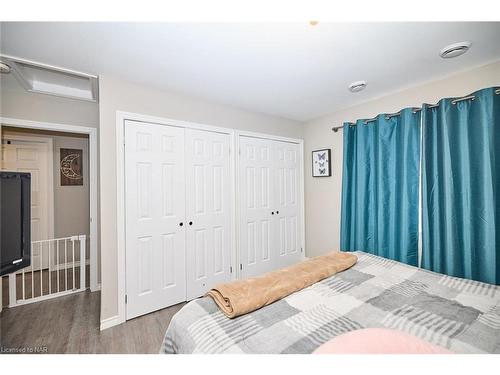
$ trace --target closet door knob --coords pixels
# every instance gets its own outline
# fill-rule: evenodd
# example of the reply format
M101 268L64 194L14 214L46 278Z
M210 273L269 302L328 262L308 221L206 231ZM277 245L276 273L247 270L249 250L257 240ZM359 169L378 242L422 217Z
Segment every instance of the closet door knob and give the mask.
M183 222L180 222L179 225L180 226L182 227L183 226Z
M270 214L274 215L274 211Z
M190 221L189 223L190 227L193 223L194 222Z
M276 211L276 214L279 214L279 211Z

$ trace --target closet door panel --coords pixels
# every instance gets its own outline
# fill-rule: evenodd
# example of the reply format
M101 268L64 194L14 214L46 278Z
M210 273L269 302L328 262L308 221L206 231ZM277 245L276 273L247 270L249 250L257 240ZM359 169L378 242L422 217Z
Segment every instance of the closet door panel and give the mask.
M190 129L186 129L186 203L187 279L187 298L191 299L201 296L216 284L230 281L231 209L230 161L229 156L230 136L226 134Z
M279 250L277 253L277 267L279 268L287 266L302 260L301 233L302 233L301 222L301 200L299 195L300 191L300 145L293 143L274 141L273 146L274 153L273 164L275 173L274 176L274 185L276 221L277 245Z
M185 212L184 197L184 129L173 127L127 121L125 125L125 166L126 226L126 277L127 303L126 314L128 319L184 301L186 296L185 277L185 229L178 224L184 221Z
M275 245L273 229L273 220L272 209L274 196L272 184L273 172L271 160L272 156L272 145L269 140L247 137L240 137L240 161L239 165L240 179L240 258L243 277L250 277L274 270L274 259Z

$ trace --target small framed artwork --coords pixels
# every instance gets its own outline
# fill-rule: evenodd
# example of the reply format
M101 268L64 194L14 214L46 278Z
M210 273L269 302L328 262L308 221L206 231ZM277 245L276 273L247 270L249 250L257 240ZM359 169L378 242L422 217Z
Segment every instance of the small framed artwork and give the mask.
M330 162L331 158L331 149L324 149L312 151L312 177L327 177L331 176L331 166Z
M60 180L61 186L74 186L83 185L82 150L80 149L72 149L60 148Z

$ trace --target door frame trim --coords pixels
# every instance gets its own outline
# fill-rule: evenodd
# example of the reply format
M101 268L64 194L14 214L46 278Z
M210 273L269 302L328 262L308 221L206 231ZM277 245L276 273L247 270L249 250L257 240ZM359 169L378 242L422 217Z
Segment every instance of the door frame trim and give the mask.
M5 133L3 130L1 137L2 139L6 137L13 140L24 142L33 143L37 143L46 144L48 148L47 166L48 172L48 235L49 239L54 238L54 229L55 225L54 212L54 153L53 142L52 138L49 138L41 136L20 134L13 134Z
M98 283L98 261L97 257L98 235L98 220L97 207L98 203L97 186L97 128L75 125L47 122L35 121L17 118L0 117L0 124L4 124L11 127L72 133L85 134L89 136L89 187L90 213L89 217L90 225L90 290L95 291L100 290L100 286Z
M117 298L118 314L107 319L101 320L100 329L102 330L126 322L126 260L125 247L126 243L125 200L125 163L124 150L125 142L124 131L125 121L141 122L166 126L172 126L230 134L230 148L231 196L231 257L230 262L233 268L232 280L240 279L239 265L239 227L236 220L238 207L237 203L238 191L238 170L237 166L239 162L239 136L246 136L300 144L300 190L303 257L305 257L305 237L304 180L304 139L291 138L268 134L239 130L192 122L117 110L115 127L116 141L116 173L117 232L116 236L117 256L117 271L118 291Z

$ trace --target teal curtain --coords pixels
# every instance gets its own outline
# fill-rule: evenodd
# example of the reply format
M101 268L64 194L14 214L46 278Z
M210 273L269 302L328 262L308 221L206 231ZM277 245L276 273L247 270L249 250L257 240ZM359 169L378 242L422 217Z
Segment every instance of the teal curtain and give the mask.
M418 248L418 224L420 129L420 112L408 107L395 116L381 115L366 124L363 120L358 120L355 125L344 124L342 197L341 220L341 250L346 251L359 250L417 266Z
M500 219L499 200L496 195L499 187L500 171L500 95L496 94L493 87L473 93L474 98L455 102L450 99L442 99L437 107L423 105L422 201L423 247L421 267L444 274L481 281L493 284L500 284L500 250L499 243Z

